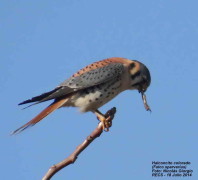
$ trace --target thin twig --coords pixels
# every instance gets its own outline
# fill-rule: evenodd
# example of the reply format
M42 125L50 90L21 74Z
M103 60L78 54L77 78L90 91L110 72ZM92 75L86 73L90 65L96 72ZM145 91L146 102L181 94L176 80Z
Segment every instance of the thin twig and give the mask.
M93 140L101 135L103 131L103 127L101 122L100 122L94 131L85 139L83 143L78 146L72 154L62 161L57 164L50 167L48 171L42 179L43 180L50 180L52 176L62 169L63 168L69 165L74 163L76 160L78 156ZM113 125L112 124L112 121L116 112L116 108L114 107L105 114L105 118L110 117L108 121L109 121L109 126Z

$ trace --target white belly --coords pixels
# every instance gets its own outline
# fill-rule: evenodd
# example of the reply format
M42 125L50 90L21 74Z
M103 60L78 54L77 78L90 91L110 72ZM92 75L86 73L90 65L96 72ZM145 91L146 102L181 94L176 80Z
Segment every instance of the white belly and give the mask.
M108 102L121 92L121 85L120 81L113 81L113 82L100 85L82 90L78 92L70 98L70 99L65 106L70 106L79 107L81 112L94 111L100 107Z

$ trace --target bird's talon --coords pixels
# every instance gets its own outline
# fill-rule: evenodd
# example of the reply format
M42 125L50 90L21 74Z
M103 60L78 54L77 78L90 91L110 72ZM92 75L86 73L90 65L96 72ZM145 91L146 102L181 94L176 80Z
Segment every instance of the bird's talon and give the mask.
M112 121L114 117L115 112L116 114L116 109L115 107L110 110L104 115L100 112L97 110L95 113L97 117L97 118L101 123L102 121L102 129L106 132L108 132L110 127L112 126Z
M109 131L109 127L111 127L112 123L110 122L108 118L104 119L102 121L102 127L105 132L108 132Z
M109 128L105 128L104 131L107 132L109 131Z

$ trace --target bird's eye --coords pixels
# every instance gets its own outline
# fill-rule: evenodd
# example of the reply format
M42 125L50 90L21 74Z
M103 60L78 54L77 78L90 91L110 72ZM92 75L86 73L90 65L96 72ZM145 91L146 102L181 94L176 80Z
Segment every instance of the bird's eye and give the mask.
M148 79L144 76L143 77L142 83L148 83Z

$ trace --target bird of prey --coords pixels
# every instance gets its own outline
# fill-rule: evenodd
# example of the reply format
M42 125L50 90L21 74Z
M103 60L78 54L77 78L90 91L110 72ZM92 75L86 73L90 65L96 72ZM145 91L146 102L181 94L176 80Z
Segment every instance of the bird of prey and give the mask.
M35 117L30 121L14 131L13 134L19 133L29 127L34 125L40 121L55 110L62 107L68 107L70 106L79 108L81 112L85 112L92 111L103 124L103 130L108 131L109 127L105 117L98 109L99 108L111 100L121 92L129 89L133 90L137 90L141 93L144 104L146 110L150 110L149 106L148 106L146 101L146 97L144 93L147 89L150 84L151 80L150 72L146 66L142 63L136 60L130 60L125 58L115 57L105 59L91 64L87 66L80 70L68 79L63 82L58 86L54 89L50 91L21 102L19 105L30 103L36 104L50 100L54 100L51 104Z

